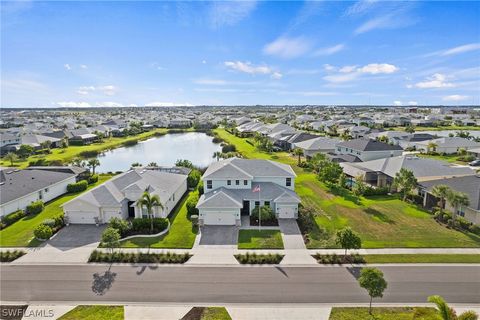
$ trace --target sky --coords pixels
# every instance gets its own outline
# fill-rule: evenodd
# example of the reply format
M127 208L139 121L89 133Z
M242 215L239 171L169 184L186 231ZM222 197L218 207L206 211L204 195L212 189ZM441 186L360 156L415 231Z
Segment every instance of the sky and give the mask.
M438 105L480 105L480 1L412 1L405 2L364 0L359 2L336 1L295 2L247 1L196 2L114 1L106 2L84 1L77 2L1 1L1 107L61 107L215 105L301 105L305 104Z

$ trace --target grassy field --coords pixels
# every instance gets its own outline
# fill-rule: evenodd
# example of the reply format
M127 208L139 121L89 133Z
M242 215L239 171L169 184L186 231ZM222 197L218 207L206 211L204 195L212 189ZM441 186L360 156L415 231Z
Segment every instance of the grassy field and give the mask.
M480 263L480 255L474 254L383 254L381 255L363 255L363 256L367 263Z
M460 155L453 154L455 155L431 155L418 153L417 156L421 157L434 159L448 162L449 163L453 163L463 165L468 165L468 162L463 162L458 160L459 156Z
M347 308L332 308L329 320L441 320L436 309L432 308L420 307L416 308L408 307L380 308L373 308L373 316L368 313L368 308Z
M238 243L238 249L284 249L282 238L279 230L239 230Z
M121 242L121 247L128 248L148 247L155 248L183 248L188 249L192 248L198 231L193 227L191 222L187 216L186 202L189 197L193 196L196 191L194 191L189 194L184 196L178 204L169 218L170 219L171 227L168 233L164 236L149 238L134 238Z
M464 233L449 229L437 223L428 212L400 200L393 196L358 198L347 192L329 189L321 182L317 180L315 174L307 172L296 165L296 158L284 152L270 154L259 151L243 139L236 137L222 129L216 129L217 134L225 140L236 145L238 151L248 158L269 159L290 164L297 174L295 190L302 199L302 204L313 208L316 213L317 228L308 235L310 240L307 244L307 248L335 248L335 232L340 229L349 226L361 236L363 248L407 247L411 248L420 247L480 247L480 237L471 233Z
M83 146L70 146L64 149L58 148L51 149L51 153L44 155L34 155L24 160L15 162L14 167L24 168L28 166L28 162L36 160L43 159L50 161L59 160L66 163L79 156L80 153L86 151L97 151L99 152L119 147L124 143L128 141L139 140L144 140L153 137L157 134L162 133L167 133L169 129L160 128L133 136L121 137L113 137L105 139L101 142ZM0 162L0 166L11 166L10 162L2 159Z
M63 211L60 205L76 197L82 193L74 193L72 194L66 194L51 201L46 204L44 210L40 213L36 215L30 215L25 217L4 229L0 231L0 247L23 247L27 246L34 247L38 246L41 242L37 241L34 237L33 232L36 226L42 223L46 219L52 218L62 213ZM88 190L106 181L112 177L111 175L100 175L97 183L88 186Z
M87 320L124 320L124 306L112 306L96 305L94 306L78 306L73 309L59 318L59 320L80 320L78 319Z

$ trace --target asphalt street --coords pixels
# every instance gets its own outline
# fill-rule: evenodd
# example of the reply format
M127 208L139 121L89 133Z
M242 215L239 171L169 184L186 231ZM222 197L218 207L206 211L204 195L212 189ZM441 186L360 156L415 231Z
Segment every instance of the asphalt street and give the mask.
M359 272L359 268L349 267L210 267L167 266L91 265L3 265L0 268L0 298L1 302L16 301L33 302L60 301L64 302L73 301L91 302L108 301L122 303L150 302L165 303L360 303L368 303L368 296L365 290L359 287L355 278ZM429 295L440 294L450 303L480 304L480 266L419 266L380 266L388 282L388 288L381 303L425 303Z

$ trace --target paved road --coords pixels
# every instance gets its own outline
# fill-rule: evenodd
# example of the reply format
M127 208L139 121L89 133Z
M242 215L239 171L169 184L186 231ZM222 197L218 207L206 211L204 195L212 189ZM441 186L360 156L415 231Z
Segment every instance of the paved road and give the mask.
M358 268L326 267L171 267L112 266L110 270L108 266L98 265L45 265L30 266L22 265L2 265L0 269L1 301L28 301L32 302L47 301L84 301L145 302L220 303L368 303L367 293L357 285L355 278ZM381 302L388 303L425 303L427 296L434 294L441 294L451 303L480 304L480 266L383 266L383 270L390 286Z

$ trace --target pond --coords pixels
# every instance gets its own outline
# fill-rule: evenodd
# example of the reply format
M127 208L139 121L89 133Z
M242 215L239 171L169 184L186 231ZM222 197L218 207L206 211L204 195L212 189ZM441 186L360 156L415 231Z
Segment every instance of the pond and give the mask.
M133 146L119 148L106 152L98 157L100 165L95 171L102 172L111 172L128 170L132 164L137 162L143 165L147 165L152 162L156 162L159 166L173 166L178 159L188 159L195 165L199 167L206 167L215 160L213 157L213 153L221 150L221 146L212 142L212 137L205 134L206 133L190 132L189 133L169 134L140 142Z

